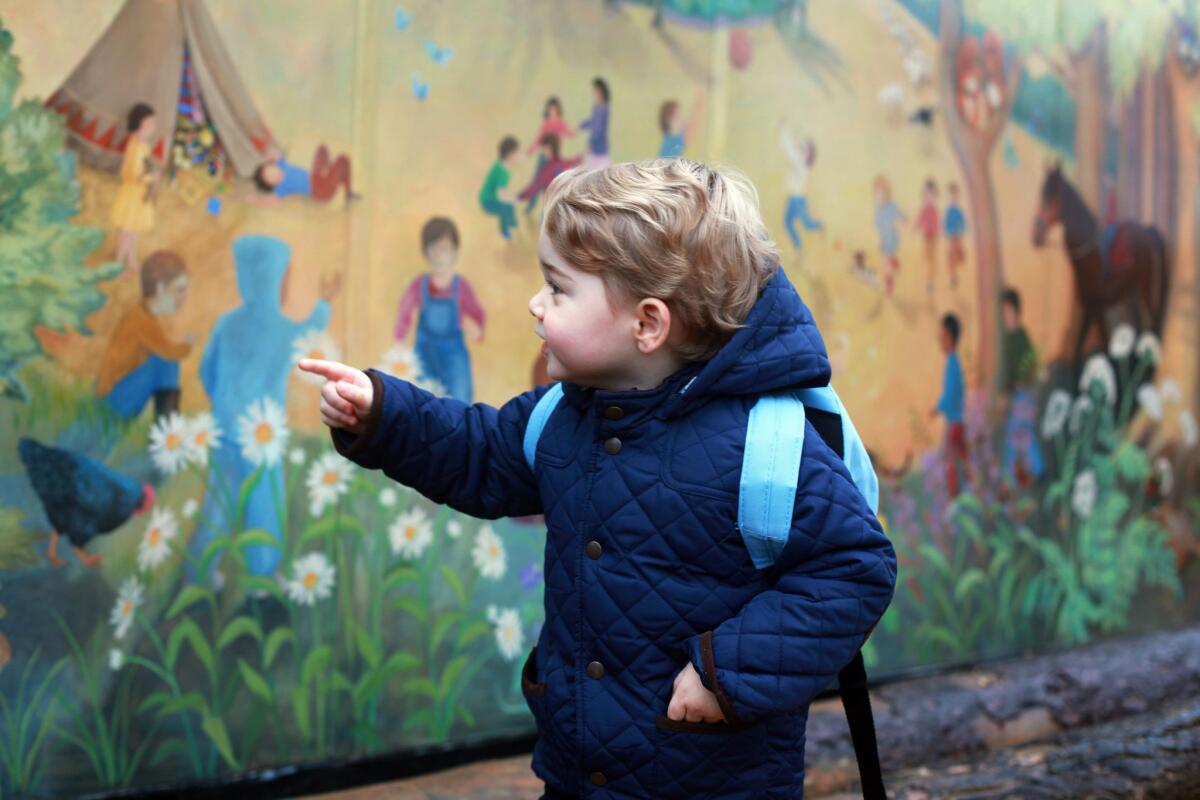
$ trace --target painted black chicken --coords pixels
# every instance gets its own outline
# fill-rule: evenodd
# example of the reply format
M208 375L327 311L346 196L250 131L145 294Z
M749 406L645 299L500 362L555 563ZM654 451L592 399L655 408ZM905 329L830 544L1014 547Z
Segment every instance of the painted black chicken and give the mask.
M95 567L100 563L100 556L88 554L83 549L94 537L111 532L133 516L145 512L153 505L155 498L154 490L149 484L139 487L136 482L91 459L70 451L44 445L30 438L20 438L18 445L19 455L34 490L41 502L52 527L48 558L55 567L65 564L56 553L60 533L70 541L77 555L86 566Z

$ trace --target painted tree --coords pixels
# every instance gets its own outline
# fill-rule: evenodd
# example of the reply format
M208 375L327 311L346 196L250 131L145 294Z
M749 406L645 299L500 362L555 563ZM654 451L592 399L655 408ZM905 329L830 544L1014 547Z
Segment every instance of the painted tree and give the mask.
M1003 3L976 1L969 6L970 17L1002 36L1007 46L1016 48L1025 60L1038 58L1057 76L1071 94L1076 106L1074 141L1075 158L1074 185L1093 210L1102 215L1104 206L1102 181L1105 144L1105 109L1107 90L1107 33L1102 3L1070 3L1066 0L1007 0Z
M59 331L73 328L86 332L84 318L104 305L105 297L95 286L116 276L121 266L115 262L89 269L82 262L103 240L102 230L74 225L69 221L79 210L79 193L73 154L64 149L65 130L58 116L34 100L14 104L21 77L19 62L12 51L13 36L0 22L0 394L21 398L25 395L17 373L30 360L45 354L36 332L39 326Z
M939 91L940 105L948 136L962 170L970 209L978 285L977 289L978 327L975 385L994 395L998 378L1000 331L999 296L1004 284L1002 252L993 182L990 166L991 155L1010 116L1022 69L1018 57L1006 57L996 37L992 33L982 40L964 35L962 0L941 0L939 31L940 44Z

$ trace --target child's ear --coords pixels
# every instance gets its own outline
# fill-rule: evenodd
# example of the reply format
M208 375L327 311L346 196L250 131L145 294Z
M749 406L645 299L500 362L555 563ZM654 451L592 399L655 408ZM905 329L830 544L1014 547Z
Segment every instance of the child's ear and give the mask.
M636 311L636 324L635 337L639 351L646 355L653 353L667 343L671 332L672 322L670 309L664 302L656 298L648 298L639 302Z

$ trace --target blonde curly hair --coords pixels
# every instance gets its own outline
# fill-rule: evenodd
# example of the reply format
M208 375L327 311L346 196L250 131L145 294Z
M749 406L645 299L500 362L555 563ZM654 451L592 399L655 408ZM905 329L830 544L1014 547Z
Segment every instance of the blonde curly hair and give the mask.
M545 201L544 231L557 253L579 270L602 277L611 301L656 298L666 303L684 330L684 343L678 348L681 356L692 362L712 358L742 325L763 289L779 266L779 251L769 237L759 211L757 194L751 182L740 172L682 159L661 159L608 166L599 170L572 169L559 175L548 189Z

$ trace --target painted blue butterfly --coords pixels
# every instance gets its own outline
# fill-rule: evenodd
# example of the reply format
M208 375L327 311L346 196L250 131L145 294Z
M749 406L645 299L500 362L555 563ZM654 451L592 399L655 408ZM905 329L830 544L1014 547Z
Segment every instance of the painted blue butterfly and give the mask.
M428 82L422 82L419 73L414 72L412 76L412 88L414 96L419 100L423 101L427 99L429 93L430 85Z
M410 16L401 8L397 8L395 12L395 26L397 30L407 30L411 21Z
M445 64L450 61L454 53L453 48L440 48L437 44L430 40L426 40L423 44L430 59L437 64Z

